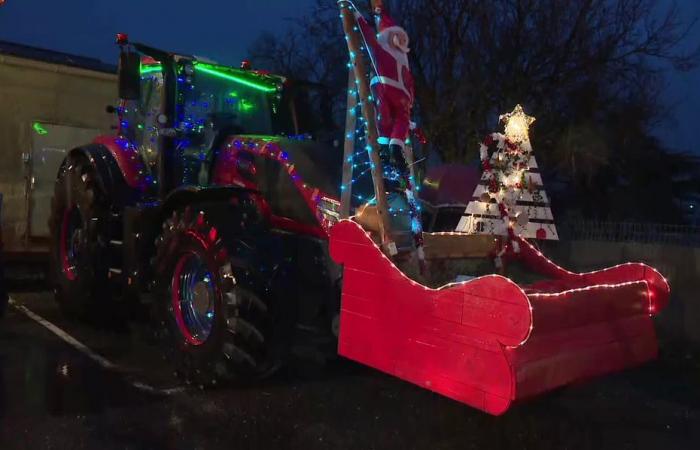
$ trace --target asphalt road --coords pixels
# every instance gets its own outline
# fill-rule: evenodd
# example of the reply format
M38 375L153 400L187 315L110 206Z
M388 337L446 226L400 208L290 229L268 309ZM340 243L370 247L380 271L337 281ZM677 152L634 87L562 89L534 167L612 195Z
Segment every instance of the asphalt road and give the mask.
M271 449L275 448L324 449L692 449L700 449L700 357L678 345L664 344L660 360L639 368L566 388L515 407L502 417L493 417L373 370L344 360L322 363L312 358L297 357L284 371L262 384L246 388L226 387L203 392L195 388L180 386L155 346L133 329L98 330L62 319L49 293L14 294L15 305L0 323L0 449ZM42 318L54 325L68 342L37 321Z

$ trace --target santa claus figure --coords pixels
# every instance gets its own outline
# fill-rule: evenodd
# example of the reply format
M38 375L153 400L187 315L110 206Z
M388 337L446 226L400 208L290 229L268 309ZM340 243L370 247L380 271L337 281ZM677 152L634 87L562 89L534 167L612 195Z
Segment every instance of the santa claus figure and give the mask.
M356 9L354 12L369 52L376 74L370 83L377 107L380 154L390 189L397 187L397 181L408 178L408 167L404 158L403 150L411 128L411 113L414 97L414 85L408 62L409 38L405 30L396 24L383 8L375 8L377 32ZM391 176L391 171L397 171L397 176Z

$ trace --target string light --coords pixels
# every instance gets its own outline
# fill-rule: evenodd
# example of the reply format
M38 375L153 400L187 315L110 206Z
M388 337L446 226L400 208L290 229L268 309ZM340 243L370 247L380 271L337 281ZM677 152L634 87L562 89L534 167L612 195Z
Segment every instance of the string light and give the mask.
M258 81L253 81L245 78L239 74L240 70L231 68L226 68L222 66L216 66L209 64L199 62L195 62L195 66L196 70L230 81L236 82L245 86L265 92L276 92L280 88L276 85L265 84Z
M143 76L149 74L158 72L162 72L162 65L158 64L155 64L151 65L142 65L140 71L141 76Z
M44 135L48 134L48 132L41 123L37 122L34 122L32 126L33 130L39 135Z

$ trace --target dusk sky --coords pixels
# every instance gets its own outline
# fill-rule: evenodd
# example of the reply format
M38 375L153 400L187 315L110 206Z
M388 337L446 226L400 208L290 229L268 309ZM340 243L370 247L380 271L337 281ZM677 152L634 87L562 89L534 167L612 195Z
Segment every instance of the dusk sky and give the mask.
M301 15L307 11L313 0L201 0L197 1L135 0L106 1L101 0L7 0L0 8L0 40L4 40L98 58L111 62L116 62L117 51L113 41L116 32L127 32L132 39L168 49L209 57L223 63L236 64L245 56L247 47L260 32L286 28L285 19ZM675 105L675 118L663 124L656 134L669 139L672 147L700 152L700 147L696 144L700 105L700 69L687 73L668 73L666 92L668 104ZM700 0L678 0L685 18L700 17ZM696 26L685 50L696 48L700 45L700 26ZM177 4L189 5L180 8Z

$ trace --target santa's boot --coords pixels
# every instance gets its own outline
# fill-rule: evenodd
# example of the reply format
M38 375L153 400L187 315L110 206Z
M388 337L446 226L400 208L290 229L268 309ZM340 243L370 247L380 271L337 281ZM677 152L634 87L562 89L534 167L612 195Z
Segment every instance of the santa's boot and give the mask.
M385 185L385 190L389 192L394 192L400 189L399 181L394 164L392 160L391 150L389 144L379 145L379 154L382 164L382 174Z
M403 148L401 145L396 144L392 144L389 148L393 165L397 171L400 179L404 181L408 179L410 173L409 168L404 157ZM407 186L403 186L404 190Z

